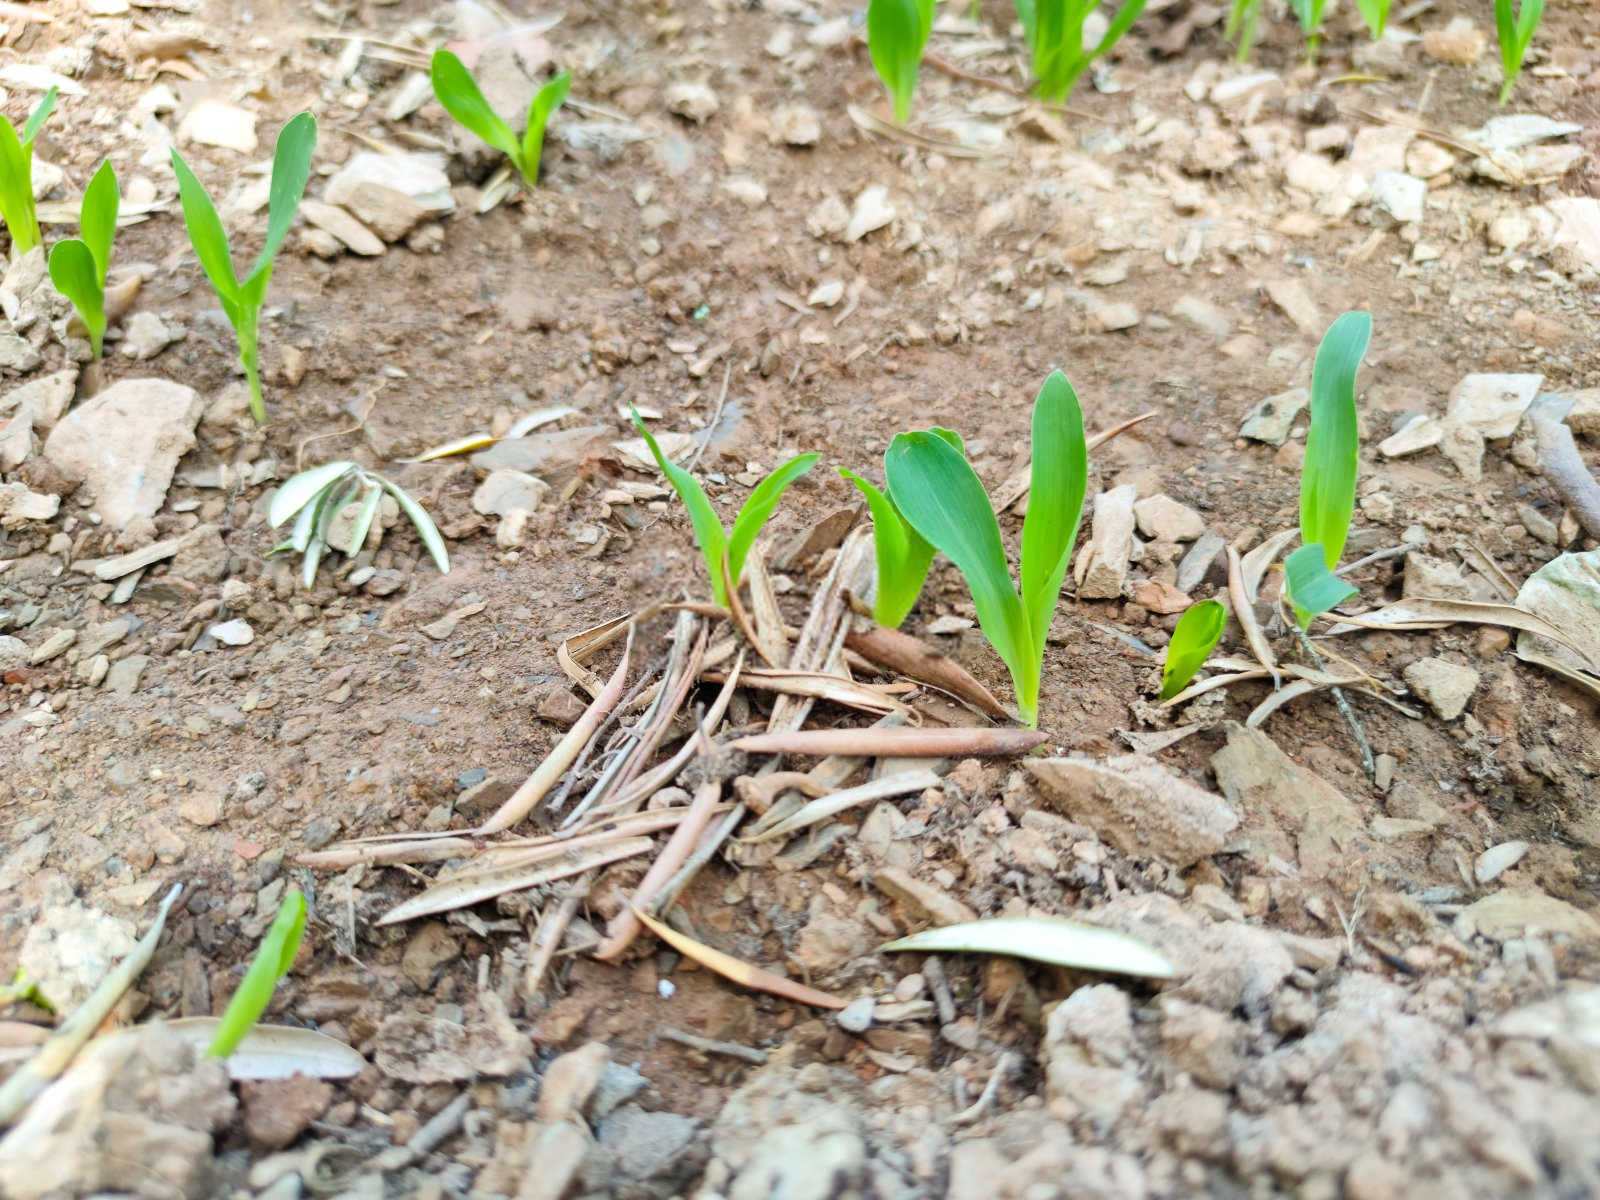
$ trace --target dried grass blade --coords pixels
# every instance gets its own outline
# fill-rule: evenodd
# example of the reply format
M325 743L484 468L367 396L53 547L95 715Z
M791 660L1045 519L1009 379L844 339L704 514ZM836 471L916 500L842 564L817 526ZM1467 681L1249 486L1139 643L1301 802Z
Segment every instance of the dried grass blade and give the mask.
M526 817L562 776L622 696L630 657L631 634L629 644L611 678L586 711L529 777L475 833L482 834L503 831Z
M378 920L375 925L383 926L464 907L511 892L523 890L577 874L592 868L648 852L655 844L652 838L638 837L566 853L556 863L465 872L446 882L432 886L417 896L397 906Z
M1200 695L1220 687L1227 687L1239 682L1270 678L1270 674L1264 669L1252 669L1252 670L1213 676L1194 684L1160 704L1160 708L1169 708L1183 703Z
M608 923L603 940L594 952L594 957L602 961L616 961L638 936L640 925L635 910L648 908L660 890L673 876L687 859L715 812L721 795L721 780L711 780L699 785L684 817L635 890L629 907L621 910Z
M1305 678L1298 678L1276 689L1251 712L1245 722L1246 727L1253 729L1258 728L1275 711L1292 700L1331 685Z
M1377 610L1353 616L1342 615L1340 627L1349 626L1385 630L1402 630L1434 628L1453 623L1471 623L1497 625L1526 631L1549 639L1571 651L1581 660L1600 668L1586 651L1572 641L1557 626L1525 609L1511 605L1452 599L1413 597Z
M739 682L743 687L830 702L876 715L894 712L909 714L911 710L881 689L845 678L817 673L755 668L744 671ZM721 673L710 672L702 676L709 682L722 682Z
M750 593L751 636L757 651L770 667L783 668L789 664L789 646L786 628L762 548L754 546L746 558L744 573Z
M859 625L846 635L845 647L876 665L899 673L953 696L981 713L999 720L1010 720L1011 715L999 700L975 678L951 659L932 650L914 636L874 623L864 629Z
M1265 637L1254 609L1254 601L1246 583L1245 572L1237 551L1230 545L1226 551L1229 570L1228 589L1235 616L1244 632L1247 644L1262 666L1272 676L1275 687L1279 680L1277 665L1270 646Z
M298 854L291 859L292 865L315 870L344 870L359 863L373 866L403 863L421 863L447 860L478 849L480 844L476 839L457 837L444 837L431 839L390 839L384 842L364 843L346 842L321 851Z
M1552 656L1543 653L1531 646L1525 649L1520 644L1515 651L1516 657L1525 662L1539 666L1559 676L1567 682L1588 692L1596 698L1600 698L1600 678L1583 672Z
M745 844L754 844L787 837L794 833L826 820L857 805L884 800L940 786L940 777L933 772L925 769L916 769L887 776L813 800L792 816L761 833L740 840Z
M48 1084L59 1077L147 966L155 952L169 912L184 888L178 883L164 897L151 928L122 961L60 1025L31 1059L11 1074L0 1088L0 1126L11 1124Z
M1242 557L1242 579L1248 601L1252 606L1258 601L1260 584L1267 570L1280 556L1282 551L1298 534L1298 529L1288 529L1271 536Z
M843 999L788 979L705 945L667 926L661 922L635 909L638 918L649 931L674 949L708 969L744 986L816 1007L837 1010L847 1006Z
M600 809L599 813L612 813L643 801L656 791L670 783L698 752L697 739L691 737L672 758L640 776L627 787L621 790L615 799ZM702 728L708 733L714 733L722 720L741 679L744 668L744 654L742 650L739 657L721 690L703 719ZM592 820L597 814L591 814Z
M1018 729L939 728L887 729L843 729L772 732L741 737L732 743L733 748L749 753L815 756L916 757L945 757L1004 756L1022 754L1048 740L1047 733Z

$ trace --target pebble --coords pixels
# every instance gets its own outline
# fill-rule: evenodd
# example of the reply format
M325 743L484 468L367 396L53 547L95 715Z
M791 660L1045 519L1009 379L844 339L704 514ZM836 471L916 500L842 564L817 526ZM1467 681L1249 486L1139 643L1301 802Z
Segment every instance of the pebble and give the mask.
M10 330L0 330L0 370L21 374L30 372L42 363L42 356L30 343Z
M811 306L832 307L838 304L845 294L845 284L839 280L828 280L817 285L808 296L806 303Z
M323 194L324 201L345 208L386 242L399 241L424 220L453 214L456 204L447 173L438 156L422 153L382 153L363 151L351 157L328 182Z
M1452 720L1461 715L1480 679L1479 673L1475 669L1438 658L1424 658L1405 667L1403 675L1408 687L1429 705L1442 720Z
M1496 249L1507 252L1514 251L1524 245L1532 238L1534 230L1532 221L1520 214L1503 214L1493 219L1487 228L1486 234L1489 244Z
M186 336L183 328L170 325L154 312L141 311L134 314L124 323L122 339L119 345L119 352L122 356L140 361L151 359L162 352L166 347Z
M1178 564L1175 585L1178 591L1191 595L1209 572L1213 564L1226 547L1226 541L1214 531L1205 530Z
M779 108L773 115L771 122L772 132L777 139L790 146L805 147L815 145L820 139L821 133L820 118L816 110L806 105L787 105Z
M1423 181L1400 171L1379 171L1372 177L1371 190L1373 202L1380 208L1387 212L1394 221L1401 224L1420 222L1424 216L1427 187Z
M1164 494L1157 494L1138 501L1134 504L1133 509L1139 530L1147 537L1170 543L1192 542L1206 530L1204 520L1196 511Z
M1092 328L1100 332L1111 332L1132 328L1140 323L1141 317L1138 308L1129 301L1113 301L1109 302L1097 299L1091 299L1086 306L1089 322Z
M1507 870L1519 863L1527 854L1530 847L1526 841L1508 841L1492 846L1477 857L1474 864L1474 878L1479 885L1486 885L1492 882Z
M849 242L858 241L867 234L888 225L896 217L896 210L888 198L887 188L874 184L863 189L857 196L847 225L844 231L844 241Z
M714 91L706 84L699 82L681 82L667 86L664 95L664 104L668 111L685 118L697 124L705 122L719 110L719 101Z
M214 100L200 100L194 104L179 125L178 136L180 140L232 150L243 155L253 155L258 148L255 114L237 106Z
M240 617L229 621L210 626L206 631L208 635L227 646L241 646L250 644L254 639L254 631L249 622Z
M1079 552L1074 572L1081 599L1120 599L1134 540L1134 502L1137 491L1135 484L1127 484L1100 494L1094 500L1090 539Z
M78 631L64 627L53 632L37 647L33 650L29 660L30 665L37 666L49 661L63 653L75 643L78 637Z
M542 479L523 471L503 468L492 471L473 493L472 502L474 510L483 515L504 516L514 510L535 511L552 490Z
M1425 55L1439 61L1459 65L1469 65L1477 61L1483 53L1487 42L1486 34L1474 26L1470 18L1456 17L1444 28L1425 31L1422 36L1422 48Z
M836 1013L835 1020L839 1027L851 1033L862 1034L872 1026L875 1004L872 997L861 997L852 1001Z
M200 827L209 827L218 824L223 818L225 811L225 796L220 790L207 789L187 796L178 807L179 816L190 824Z
M1305 388L1294 388L1263 399L1249 412L1240 427L1239 436L1273 445L1281 446L1287 441L1296 419L1309 403L1309 390Z
M320 201L306 199L301 202L299 211L310 224L331 235L351 251L362 256L377 256L383 254L386 246L380 238L347 211L342 208Z
M1197 296L1185 295L1174 304L1171 311L1174 316L1187 321L1220 341L1227 339L1233 332L1233 322L1223 309Z
M137 690L143 673L151 661L149 656L141 654L127 656L112 663L107 673L104 686L113 693L124 696L130 696Z
M1451 421L1477 430L1483 438L1493 440L1511 437L1524 414L1538 392L1544 377L1539 373L1474 373L1463 377L1453 390L1446 414Z

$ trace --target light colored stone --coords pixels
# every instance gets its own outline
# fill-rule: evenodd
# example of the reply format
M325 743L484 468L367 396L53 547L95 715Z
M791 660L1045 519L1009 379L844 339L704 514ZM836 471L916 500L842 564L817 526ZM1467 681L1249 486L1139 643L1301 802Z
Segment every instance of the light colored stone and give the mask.
M1101 762L1078 758L1027 759L1023 764L1039 785L1043 796L1069 818L1086 825L1128 857L1159 858L1183 869L1223 849L1240 820L1223 798L1198 787L1144 755L1125 755Z
M485 515L504 516L515 510L534 512L551 491L550 485L528 473L511 469L499 469L491 472L475 491L471 501L476 512Z
M1572 402L1565 420L1574 433L1583 437L1600 439L1600 387L1579 390L1569 394Z
M1507 252L1514 251L1524 245L1532 238L1534 230L1532 221L1519 213L1501 215L1493 219L1488 226L1486 233L1489 244L1496 249Z
M1373 202L1400 224L1420 222L1424 216L1427 187L1423 181L1401 171L1379 171L1372 177L1371 194Z
M354 253L364 256L379 256L385 251L384 242L346 210L324 202L306 199L301 201L300 212L309 223L334 237Z
M33 428L41 434L47 433L66 412L74 397L79 370L74 366L59 370L30 381L12 389L0 398L0 416L9 412L19 413L25 410L31 414Z
M1129 301L1104 301L1097 297L1091 299L1087 306L1087 313L1091 328L1100 332L1112 332L1131 328L1140 324L1141 316L1137 307Z
M1403 675L1408 687L1431 707L1441 719L1452 720L1461 715L1480 679L1479 673L1472 668L1437 658L1424 658L1405 667Z
M1464 376L1453 391L1446 414L1448 419L1475 429L1487 440L1510 438L1538 391L1544 379L1541 373L1488 374L1480 373Z
M1424 414L1419 414L1388 438L1381 442L1378 447L1380 453L1387 457L1400 457L1420 452L1438 445L1444 436L1445 430L1443 423L1437 418Z
M120 380L72 411L58 423L44 445L44 454L57 468L82 479L94 498L93 508L110 528L119 529L137 517L152 517L161 508L178 461L195 443L194 431L205 406L203 397L190 387L164 379Z
M865 188L857 195L844 235L844 241L855 242L867 234L888 225L896 217L896 210L888 198L887 188L875 184Z
M664 104L668 111L698 124L703 123L719 110L719 101L714 91L703 82L680 82L667 86L664 95Z
M1467 134L1467 140L1491 154L1518 150L1542 141L1583 133L1583 126L1575 123L1559 121L1533 113L1516 113L1492 118L1481 127Z
M1283 98L1284 86L1279 75L1274 72L1256 72L1220 81L1211 88L1209 99L1220 108L1226 109L1242 107L1259 96L1268 101Z
M1134 502L1134 512L1140 533L1155 540L1174 543L1190 542L1200 537L1206 527L1202 517L1192 509L1164 494L1158 494Z
M771 128L774 136L783 143L791 146L804 147L815 145L820 139L821 134L820 119L815 109L807 105L793 104L780 107L774 113L771 120Z
M807 297L807 304L812 306L831 307L837 305L844 296L845 288L843 281L835 279L823 281L816 286Z
M1119 599L1133 548L1135 519L1133 507L1137 491L1135 484L1126 484L1096 496L1094 503L1090 537L1078 554L1073 570L1080 599Z
M184 336L184 330L170 326L158 314L142 311L134 314L125 322L122 339L118 348L120 355L139 361L149 360L159 354L168 346Z
M33 492L21 483L0 484L0 529L16 529L33 522L50 520L56 516L60 507L60 498L52 494Z
M1283 445L1287 440L1296 419L1309 403L1309 389L1301 387L1288 390L1263 399L1247 415L1240 427L1239 436L1274 445Z
M453 214L456 205L447 174L438 156L421 153L389 154L365 151L352 156L329 181L323 193L324 201L345 208L387 243L399 240L424 220Z
M1459 934L1470 937L1475 933L1499 941L1520 937L1532 932L1548 936L1565 934L1587 942L1600 941L1600 920L1571 904L1536 890L1507 888L1480 899L1465 909L1457 916L1456 929Z
M1305 284L1297 279L1275 279L1264 284L1269 300L1282 311L1301 332L1309 337L1320 340L1325 330L1325 323L1317 306Z
M210 626L206 631L208 635L224 645L233 646L249 645L254 639L254 630L244 618L236 618L231 620Z
M0 329L0 371L23 374L33 371L43 360L39 352L32 344L9 329Z
M723 192L733 199L749 208L759 208L767 202L768 195L765 187L757 180L740 176L724 180L721 185Z
M1234 326L1232 321L1223 309L1200 297L1190 294L1180 298L1170 310L1174 316L1187 321L1220 341L1224 340L1232 334Z
M244 155L254 154L258 148L256 129L257 115L238 106L215 100L205 99L197 102L184 117L179 126L178 135L180 141L213 146L235 151Z
M1474 878L1479 885L1486 885L1492 882L1507 870L1514 866L1526 856L1530 847L1526 841L1507 841L1488 848L1477 857L1474 864Z

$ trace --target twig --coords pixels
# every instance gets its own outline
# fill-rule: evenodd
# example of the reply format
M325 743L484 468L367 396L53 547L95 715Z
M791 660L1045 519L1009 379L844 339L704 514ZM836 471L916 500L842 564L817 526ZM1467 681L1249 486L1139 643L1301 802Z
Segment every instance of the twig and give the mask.
M923 64L952 77L1017 96L1023 96L1027 94L1025 89L1005 79L984 75L970 71L937 55L924 53L922 60Z
M1554 488L1571 509L1586 533L1600 540L1600 485L1589 472L1576 446L1571 430L1563 421L1535 412L1533 418L1540 463Z
M1239 553L1230 545L1226 550L1228 566L1228 592L1233 604L1234 614L1244 633L1247 645L1265 670L1270 674L1276 688L1280 682L1276 660L1262 630L1251 600Z
M380 1171L400 1170L428 1154L447 1138L459 1130L466 1114L471 1107L473 1098L470 1091L463 1091L422 1126L403 1146L391 1147L380 1154L373 1160L373 1165Z
M711 441L722 416L729 389L732 366L731 356L725 363L724 376L711 420L705 428L705 437L700 441L691 457L684 467L686 471L693 473Z
M664 1039L707 1054L719 1054L759 1066L767 1063L768 1055L766 1051L730 1042L714 1040L687 1033L673 1028L659 1029L659 1036Z
M972 757L1021 755L1048 740L1048 735L1034 730L966 727L897 729L896 728L852 728L820 729L756 734L734 740L732 748L752 754L876 756L881 757Z
M560 902L548 904L536 928L530 949L531 954L524 971L523 984L524 995L530 998L537 995L544 976L580 905L586 898L598 874L597 870L591 869L572 881Z
M1340 576L1346 575L1362 567L1385 560L1401 557L1417 548L1416 544L1406 543L1397 546L1381 549L1336 569L1333 573Z
M956 1020L957 1012L940 959L931 955L924 960L922 973L932 995L941 1026L951 1024Z
M1334 685L1329 688L1337 708L1344 717L1361 754L1363 768L1369 780L1375 779L1376 767L1370 744L1341 687ZM1296 626L1295 631L1303 650L1319 669L1326 669L1323 659L1305 632Z
M949 1118L948 1123L954 1127L972 1123L979 1119L991 1105L1003 1079L1020 1065L1020 1057L1013 1052L1007 1051L1000 1056L981 1094L973 1104Z

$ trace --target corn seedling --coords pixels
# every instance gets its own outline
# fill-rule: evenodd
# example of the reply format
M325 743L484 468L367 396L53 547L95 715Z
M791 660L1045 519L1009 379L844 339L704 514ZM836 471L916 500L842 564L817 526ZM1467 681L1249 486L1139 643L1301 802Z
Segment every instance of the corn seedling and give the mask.
M1243 62L1247 59L1254 44L1262 0L1232 0L1225 27L1224 38L1236 44L1236 61Z
M1144 8L1145 0L1124 0L1111 19L1104 35L1090 50L1083 46L1083 31L1087 18L1098 8L1098 0L1017 0L1016 8L1032 58L1037 94L1046 102L1063 103L1081 76L1095 60L1108 53L1132 25Z
M1194 604L1183 612L1169 642L1163 667L1160 699L1164 701L1181 692L1194 677L1219 641L1227 622L1227 608L1219 601L1212 599Z
M1322 20L1326 0L1288 0L1289 6L1298 19L1306 41L1307 64L1314 63L1322 34Z
M50 251L48 262L49 274L56 289L72 303L88 333L94 359L101 359L106 323L104 293L111 248L115 233L120 200L118 180L108 159L99 168L84 191L80 213L80 237L59 242Z
M909 117L920 65L934 17L935 0L870 0L866 18L870 59L892 102L895 122L902 125Z
M524 132L520 139L506 121L491 108L470 72L457 56L442 48L433 55L430 72L434 95L452 118L473 134L507 156L530 188L536 187L546 127L550 116L566 99L571 83L571 72L564 72L555 76L538 89L531 102Z
M752 490L736 517L730 531L725 531L715 510L698 481L690 473L668 460L635 409L631 418L647 444L657 465L685 505L711 582L714 603L724 606L729 604L729 589L738 587L744 563L762 527L770 517L787 487L812 467L821 456L814 453L800 455L774 470Z
M1522 69L1525 56L1542 17L1545 0L1522 0L1517 10L1513 11L1514 0L1495 0L1495 17L1504 81L1498 101L1502 106L1507 103Z
M1301 630L1307 629L1312 618L1355 594L1355 590L1332 573L1344 549L1354 509L1359 443L1355 381L1370 339L1372 322L1369 312L1348 312L1338 318L1324 336L1315 359L1311 388L1311 422L1307 437L1301 489L1301 547L1285 560L1286 587Z
M982 631L1010 670L1020 717L1029 728L1037 726L1040 682L1045 642L1078 531L1087 482L1087 454L1080 403L1067 378L1057 370L1043 384L1033 409L1031 488L1021 538L1020 591L1013 585L995 513L980 480L961 451L948 438L930 430L898 434L884 457L890 494L906 522L925 540L952 560L966 579Z
M230 1000L207 1052L210 1057L225 1058L233 1052L266 1010L277 985L292 965L302 939L306 918L306 906L303 894L297 889L290 889L284 897L279 910L250 965Z
M1392 0L1356 0L1356 6L1371 35L1374 40L1381 39L1385 31Z
M32 178L33 145L36 135L53 108L58 90L52 86L31 113L20 135L8 119L0 115L0 214L11 234L14 257L19 257L42 243L36 212Z
M317 131L315 119L305 111L283 125L276 142L271 179L267 238L248 277L241 280L236 276L227 235L209 194L174 148L171 159L179 185L179 195L191 244L236 334L241 364L249 381L252 415L258 424L265 424L266 416L259 375L258 322L272 274L273 260L292 224L308 180Z
M294 551L302 555L302 586L312 588L321 559L330 547L352 558L361 552L376 521L384 493L389 493L412 524L442 575L450 571L448 551L434 522L420 504L396 484L349 461L343 460L321 465L292 476L279 487L268 509L269 523L274 529L294 518L289 538L270 553ZM330 542L334 521L340 512L356 501L360 505L340 542Z
M889 496L853 472L840 467L840 474L857 488L867 500L873 523L876 578L874 597L874 619L883 626L898 627L909 613L921 591L931 564L934 548L908 524ZM964 447L959 435L952 431L936 427L929 431L944 438L959 452L964 454Z

